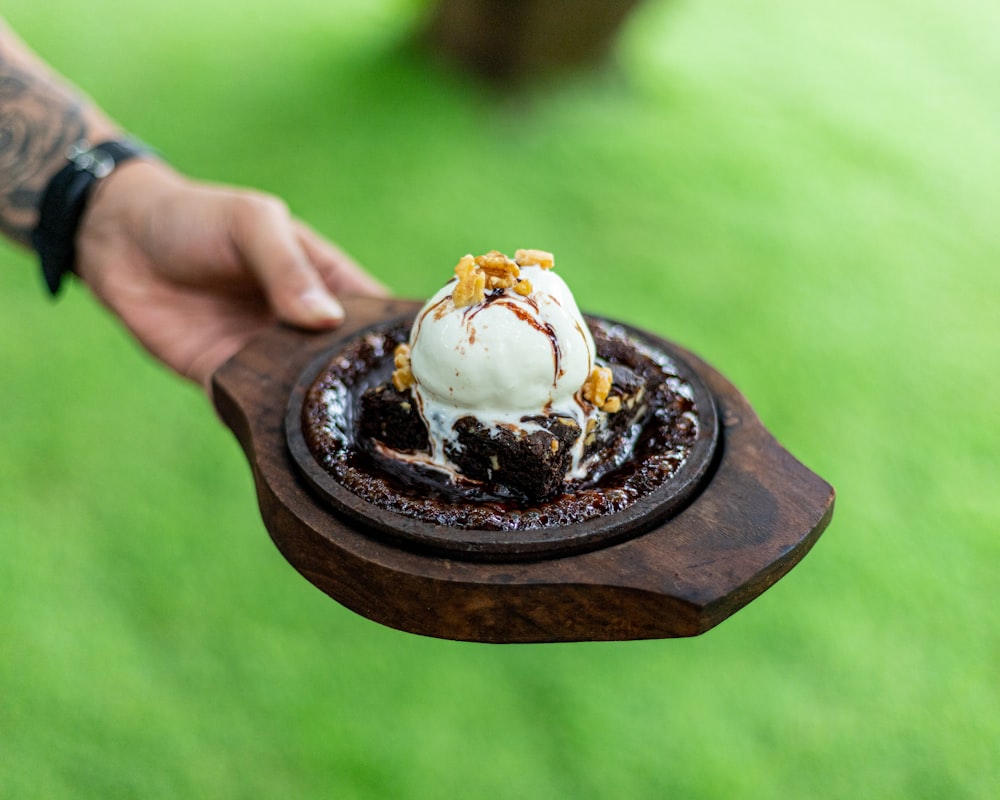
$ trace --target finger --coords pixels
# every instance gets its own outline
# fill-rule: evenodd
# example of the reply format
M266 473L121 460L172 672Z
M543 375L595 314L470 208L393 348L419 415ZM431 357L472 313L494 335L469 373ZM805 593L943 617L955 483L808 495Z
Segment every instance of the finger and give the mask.
M344 318L343 308L333 295L305 248L287 209L281 201L270 197L251 196L242 198L240 206L233 218L233 240L247 267L258 278L271 306L280 319L292 324L312 328L321 328L339 324Z
M300 243L308 257L319 272L327 287L335 293L354 294L382 297L390 295L388 288L364 270L349 256L344 253L332 243L318 234L305 224L297 221L296 227Z

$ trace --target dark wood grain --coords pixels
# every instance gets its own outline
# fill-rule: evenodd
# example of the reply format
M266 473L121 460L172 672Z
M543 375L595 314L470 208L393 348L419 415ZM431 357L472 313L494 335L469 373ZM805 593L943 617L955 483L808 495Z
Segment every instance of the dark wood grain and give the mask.
M370 324L415 310L414 302L347 298L348 320L338 331L317 335L280 327L261 335L220 369L213 378L214 400L221 416L239 440L252 467L262 519L278 549L304 577L343 605L377 622L414 633L452 639L500 643L659 638L697 635L716 625L766 590L802 559L827 525L833 513L834 490L782 448L763 426L738 390L713 368L685 350L685 358L715 396L721 426L718 463L710 480L686 509L644 535L585 553L534 561L487 563L445 558L398 547L361 526L338 518L298 477L286 445L283 421L290 393L305 367L326 349Z

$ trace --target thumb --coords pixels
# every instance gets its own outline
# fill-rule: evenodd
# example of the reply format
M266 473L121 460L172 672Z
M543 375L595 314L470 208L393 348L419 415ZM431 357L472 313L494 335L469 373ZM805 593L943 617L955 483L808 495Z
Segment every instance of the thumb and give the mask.
M296 230L286 206L276 198L257 196L234 221L234 242L250 272L257 278L272 309L282 321L305 328L325 328L337 325L344 320L344 309L329 289L296 236Z

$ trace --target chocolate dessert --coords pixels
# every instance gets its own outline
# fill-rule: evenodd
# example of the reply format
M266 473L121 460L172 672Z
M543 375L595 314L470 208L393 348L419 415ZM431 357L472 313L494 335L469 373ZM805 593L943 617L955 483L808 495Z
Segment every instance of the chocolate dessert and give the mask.
M583 437L583 456L585 460L606 460L610 454L627 450L632 442L630 434L648 415L646 380L623 364L611 364L612 384L607 396L616 412L590 418L586 437L577 421L567 416L526 416L521 418L522 428L510 425L491 428L473 416L461 416L453 425L454 438L445 445L444 454L462 477L479 482L496 496L535 502L546 500L560 493L572 465L574 444ZM406 390L400 391L391 382L370 389L361 396L359 432L362 441L371 440L396 453L429 453L430 438L412 394Z
M630 508L640 499L658 491L679 472L699 438L700 413L689 378L661 348L625 327L582 316L565 284L554 272L550 253L519 250L513 260L495 251L459 261L454 277L412 318L371 330L347 343L315 379L302 404L302 430L311 455L337 483L364 501L407 518L456 528L519 531L573 525Z

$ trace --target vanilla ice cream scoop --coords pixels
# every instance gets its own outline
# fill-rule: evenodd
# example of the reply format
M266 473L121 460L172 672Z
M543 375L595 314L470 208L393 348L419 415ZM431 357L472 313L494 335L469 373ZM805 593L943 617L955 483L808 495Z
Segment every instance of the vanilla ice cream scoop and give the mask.
M571 473L579 474L588 419L596 407L582 392L598 361L592 335L567 285L552 269L552 255L543 251L519 250L513 260L495 250L478 257L464 256L455 269L455 276L424 305L414 322L408 345L397 351L393 381L398 391L411 390L427 430L430 446L427 462L453 474L459 472L448 455L462 452L460 429L468 426L470 417L490 435L528 437L560 420L570 424L559 432L564 438L552 445L554 454L569 446ZM576 441L565 440L572 430Z
M559 413L573 415L574 397L592 371L595 355L592 336L565 282L553 270L528 265L520 270L521 281L527 281L531 291L523 295L511 288L486 291L480 301L456 308L452 295L458 281L452 281L435 294L419 314L410 339L410 364L417 388L426 401L500 419L508 415Z

